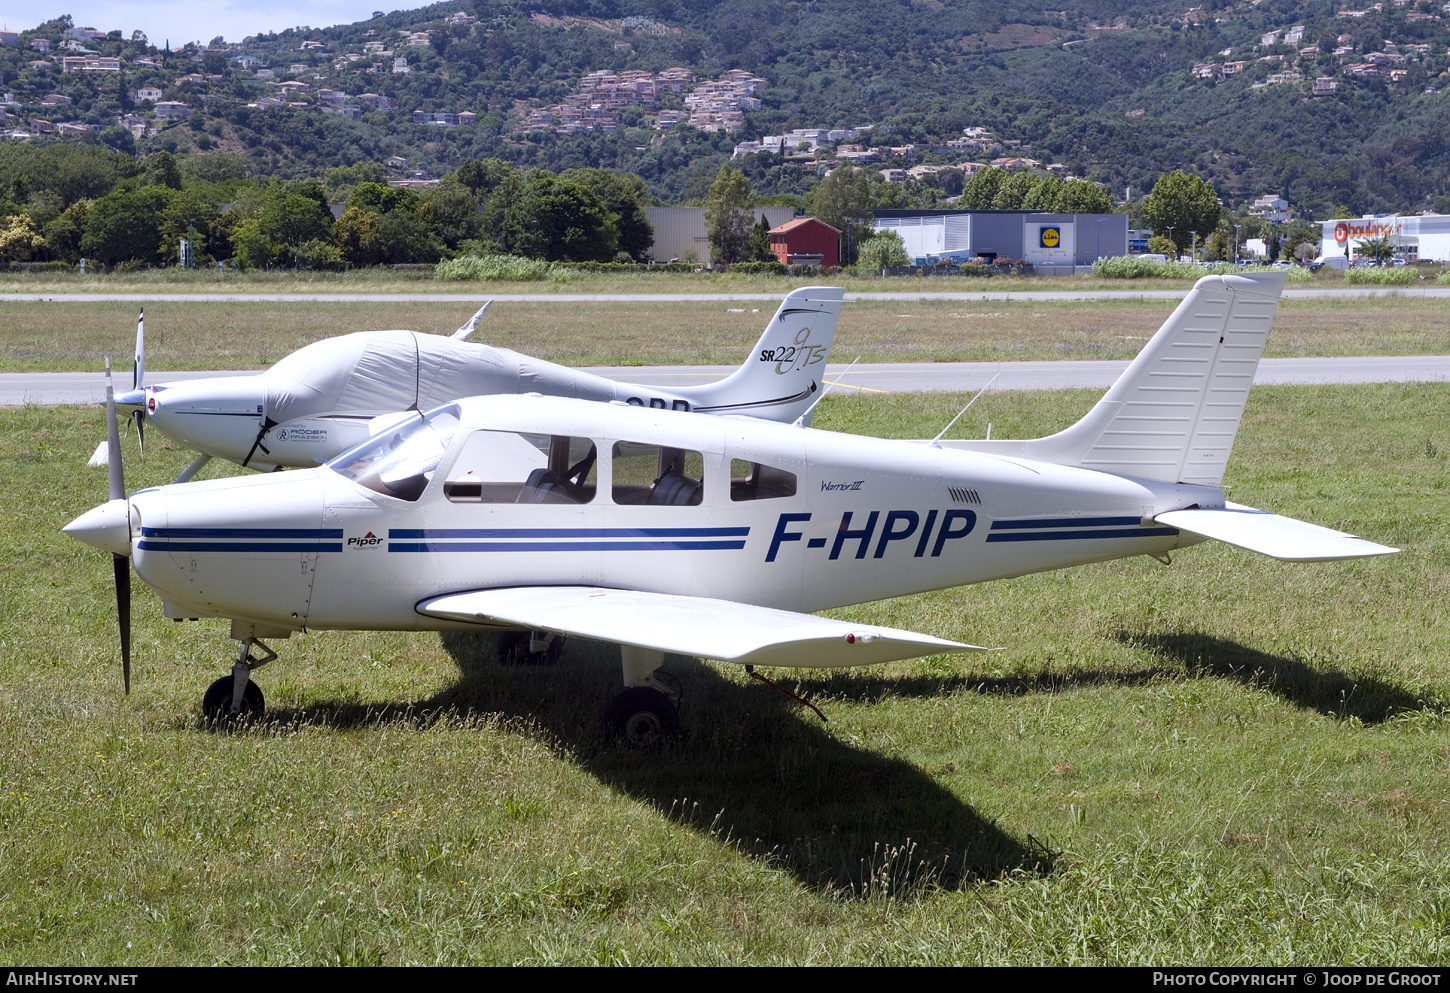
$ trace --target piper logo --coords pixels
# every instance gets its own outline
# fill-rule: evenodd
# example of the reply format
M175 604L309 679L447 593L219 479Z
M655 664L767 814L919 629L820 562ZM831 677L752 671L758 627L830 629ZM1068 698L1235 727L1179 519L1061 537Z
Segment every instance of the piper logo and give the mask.
M346 541L349 546L368 547L379 545L383 542L382 538L375 536L371 531L364 536L350 538Z

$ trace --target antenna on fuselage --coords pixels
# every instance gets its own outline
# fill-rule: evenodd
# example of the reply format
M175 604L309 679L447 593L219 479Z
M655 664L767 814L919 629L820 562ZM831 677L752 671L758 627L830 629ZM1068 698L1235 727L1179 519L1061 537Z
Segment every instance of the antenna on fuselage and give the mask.
M859 356L848 366L847 370L842 371L834 381L828 385L801 415L794 421L792 426L799 427L804 426L805 419L812 413L816 405L821 402L835 385L839 384L844 377L860 360Z
M454 340L464 340L475 330L479 321L483 316L493 301L489 300L466 322L450 337Z
M940 448L939 441L945 434L966 412L987 390L1001 373L1000 370L942 430L930 443L931 446Z

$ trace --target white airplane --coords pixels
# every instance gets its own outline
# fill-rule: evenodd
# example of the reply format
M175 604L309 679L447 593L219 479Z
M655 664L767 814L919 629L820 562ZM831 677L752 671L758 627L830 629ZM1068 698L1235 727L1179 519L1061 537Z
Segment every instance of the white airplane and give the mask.
M185 483L214 456L263 472L283 467L315 467L398 421L400 412L425 410L462 396L531 393L712 413L736 413L791 422L809 410L818 395L844 292L838 287L806 287L789 292L740 368L727 378L711 384L666 389L618 382L494 346L468 342L488 303L450 337L401 330L358 332L308 344L255 376L210 378L145 387L144 311L138 323L132 390L115 397L118 404L131 408L140 433L148 423L167 437L202 454L176 481ZM105 462L104 450L98 449L92 464Z
M1336 531L1228 502L1219 486L1285 277L1268 273L1203 277L1092 412L1062 432L1037 440L924 442L881 440L764 421L539 396L467 398L416 414L320 467L297 472L164 486L124 496L114 456L112 500L69 523L66 533L115 555L119 592L127 556L172 619L229 618L241 657L202 699L208 719L261 712L264 698L249 674L277 657L261 640L308 629L516 631L532 650L556 653L562 635L619 643L625 688L606 709L606 726L636 743L650 743L678 726L676 694L656 673L667 651L753 666L820 667L854 666L979 648L923 634L814 616L812 611L1130 556L1159 557L1212 538L1291 562L1385 555L1397 550Z

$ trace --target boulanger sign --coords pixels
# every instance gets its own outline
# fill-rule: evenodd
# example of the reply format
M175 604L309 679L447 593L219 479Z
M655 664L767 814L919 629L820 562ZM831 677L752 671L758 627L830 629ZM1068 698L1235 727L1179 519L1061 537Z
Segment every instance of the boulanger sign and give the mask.
M1335 242L1344 246L1349 240L1371 240L1396 233L1398 225L1392 220L1380 219L1360 219L1358 220L1341 220L1334 222L1333 234Z

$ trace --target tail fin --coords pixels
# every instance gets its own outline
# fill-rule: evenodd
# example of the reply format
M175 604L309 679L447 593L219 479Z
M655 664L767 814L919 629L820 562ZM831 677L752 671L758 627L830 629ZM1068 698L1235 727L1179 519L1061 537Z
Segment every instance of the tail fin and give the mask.
M838 287L804 287L788 293L742 366L732 375L714 384L671 390L690 401L693 410L714 413L737 413L789 423L806 411L819 393L845 291Z
M1152 480L1219 486L1286 277L1274 272L1202 277L1105 396L1079 422L1057 434L1030 441L940 441L942 447L1018 455L1030 459Z

